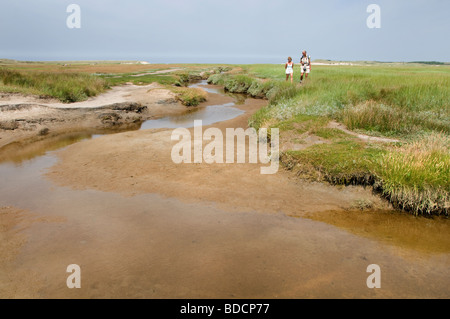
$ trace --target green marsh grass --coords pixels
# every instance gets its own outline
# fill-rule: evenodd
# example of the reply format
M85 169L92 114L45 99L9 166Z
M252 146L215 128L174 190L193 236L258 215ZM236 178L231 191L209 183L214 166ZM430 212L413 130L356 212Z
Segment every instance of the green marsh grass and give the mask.
M170 89L176 94L177 98L183 105L188 106L196 106L205 101L206 101L207 95L205 91L201 89L197 88L179 87L175 88Z
M400 64L381 64L346 66L313 66L310 76L302 85L285 83L282 64L276 65L257 65L241 66L245 75L216 75L211 80L233 88L245 87L252 88L256 93L246 92L252 95L269 99L269 105L255 113L248 123L254 127L278 127L282 130L291 130L299 134L311 134L322 138L329 143L314 145L300 151L287 151L282 156L282 162L289 168L297 167L300 175L325 180L335 184L354 184L373 185L397 207L416 214L448 214L450 185L450 150L448 141L450 129L450 67ZM336 120L346 125L349 129L375 136L394 137L402 141L401 145L377 143L368 143L326 127L329 120ZM294 76L299 77L298 70Z
M127 83L131 83L137 85L145 85L150 84L155 82L164 85L173 85L180 79L176 76L172 75L145 75L137 77L132 74L122 74L120 75L101 75L100 77L106 81L109 86L115 86L122 85Z
M68 103L81 101L105 91L109 87L105 80L87 74L67 73L30 72L23 72L2 68L0 71L0 90L4 92L30 94L35 94L43 96L56 98L63 102Z
M428 214L435 213L442 213L447 215L450 208L450 137L441 133L433 133L418 140L400 147L398 147L386 153L380 158L376 169L379 181L377 183L382 190L383 194L387 196L393 204L403 209L414 212L416 214L424 213Z

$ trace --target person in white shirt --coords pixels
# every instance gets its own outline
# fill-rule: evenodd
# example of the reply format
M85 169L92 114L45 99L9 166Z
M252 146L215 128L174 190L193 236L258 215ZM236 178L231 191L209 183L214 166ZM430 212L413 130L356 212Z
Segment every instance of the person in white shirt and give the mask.
M286 75L286 81L288 81L290 75L291 81L292 84L293 82L293 76L294 64L291 57L288 57L288 61L285 65Z
M303 76L305 73L305 80L307 77L311 70L311 57L306 55L308 54L307 53L305 49L302 53L302 56L300 60L301 66L301 73L300 82L301 84L303 80Z

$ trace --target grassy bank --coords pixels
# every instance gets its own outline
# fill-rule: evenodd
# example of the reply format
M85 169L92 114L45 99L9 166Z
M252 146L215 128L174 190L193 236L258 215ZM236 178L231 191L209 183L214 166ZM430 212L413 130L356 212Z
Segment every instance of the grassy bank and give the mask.
M0 68L0 92L13 93L33 94L45 97L51 97L56 98L63 102L67 103L81 101L85 100L90 97L103 92L108 88L108 84L102 79L90 75L84 74L37 72L28 72L12 70Z
M450 157L449 133L450 129L450 68L446 66L432 67L419 65L395 64L376 64L368 66L313 66L311 76L302 85L285 83L283 65L261 65L241 66L242 74L226 74L212 75L209 82L222 85L231 92L247 93L252 96L269 99L270 103L252 117L249 124L254 127L280 127L282 145L289 146L282 154L282 163L302 177L323 180L336 184L353 184L374 185L394 206L416 214L448 214L450 206ZM399 143L369 142L329 126L332 121L343 123L351 130L372 136L396 138Z
M400 66L388 66L378 65L373 67L353 66L314 66L309 81L305 81L305 85L290 96L273 110L266 118L281 117L288 111L288 117L291 113L298 114L325 115L337 119L350 128L385 136L407 137L425 131L450 131L450 110L449 106L450 96L450 67ZM246 71L254 76L279 81L284 77L283 72L279 70L279 66L249 66Z

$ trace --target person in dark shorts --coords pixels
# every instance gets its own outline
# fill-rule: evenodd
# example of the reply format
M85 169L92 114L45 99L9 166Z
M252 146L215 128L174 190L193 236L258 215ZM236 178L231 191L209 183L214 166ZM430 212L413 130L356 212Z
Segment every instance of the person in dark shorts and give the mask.
M301 84L303 80L303 76L305 73L305 80L307 77L311 70L311 57L306 55L308 54L307 53L305 49L302 53L302 56L300 60L301 68L301 73L300 82Z

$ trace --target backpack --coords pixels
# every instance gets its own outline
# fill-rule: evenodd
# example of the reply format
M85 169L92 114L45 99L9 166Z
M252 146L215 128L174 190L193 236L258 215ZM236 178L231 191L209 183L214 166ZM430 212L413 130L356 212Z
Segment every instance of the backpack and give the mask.
M311 60L311 56L306 55L308 56L306 56L307 60L307 63L305 63L305 66L310 66ZM303 57L302 55L300 62L302 62L303 58Z

